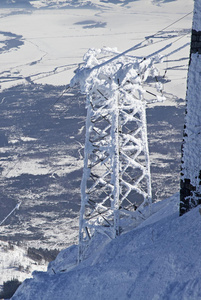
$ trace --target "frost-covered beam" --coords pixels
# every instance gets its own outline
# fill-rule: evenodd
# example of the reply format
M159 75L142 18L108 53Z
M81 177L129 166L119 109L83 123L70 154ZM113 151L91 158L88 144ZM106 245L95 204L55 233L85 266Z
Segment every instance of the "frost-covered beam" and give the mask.
M193 21L190 54L190 60L188 74L186 102L186 112L184 130L184 135L182 149L181 181L180 198L180 215L182 215L193 207L201 203L201 0L195 0Z

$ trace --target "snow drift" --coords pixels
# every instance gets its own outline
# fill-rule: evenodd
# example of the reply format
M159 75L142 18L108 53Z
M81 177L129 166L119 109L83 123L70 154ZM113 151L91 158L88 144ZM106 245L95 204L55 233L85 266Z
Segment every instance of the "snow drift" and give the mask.
M153 205L154 214L133 230L123 235L116 239L104 244L103 249L99 249L95 252L91 253L91 256L80 264L72 269L72 265L76 262L77 252L76 246L73 246L61 252L58 256L55 261L50 264L47 272L33 272L33 279L27 279L18 289L12 300L28 300L83 299L136 299L140 300L177 299L200 299L201 295L201 281L200 277L201 263L200 259L201 251L201 237L200 233L201 219L199 206L180 218L178 210L179 197L176 195L168 199Z

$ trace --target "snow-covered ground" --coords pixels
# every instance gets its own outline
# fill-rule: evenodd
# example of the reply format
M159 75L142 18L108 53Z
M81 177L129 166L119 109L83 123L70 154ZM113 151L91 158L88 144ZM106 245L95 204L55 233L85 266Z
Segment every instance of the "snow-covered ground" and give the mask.
M167 99L163 104L156 104L148 107L147 111L149 144L151 161L153 195L154 201L163 200L179 190L180 150L182 136L186 83L193 4L192 0L161 1L157 0L121 1L64 1L32 1L32 6L24 0L20 6L14 6L10 4L3 8L3 1L0 7L1 30L0 35L0 84L1 88L0 103L0 160L1 180L0 221L21 201L20 209L0 227L0 240L18 240L35 247L62 248L77 242L80 198L80 185L83 162L83 149L85 129L85 98L76 91L67 91L66 86L72 77L84 54L89 48L116 47L119 51L123 51L144 40L147 36L151 36L147 42L147 46L130 54L138 56L145 56L172 43L162 54L167 56L161 66L161 76L164 80L164 86ZM52 9L33 9L33 5L38 8L48 6ZM175 50L180 48L178 52L170 54Z
M200 258L201 252L200 245L201 241L200 228L201 224L200 207L196 208L182 217L179 217L178 206L179 202L178 194L166 200L155 204L154 207L155 213L135 229L125 234L114 240L108 242L102 243L100 248L96 247L96 251L92 252L89 258L73 269L72 266L76 261L76 245L60 253L55 261L50 264L47 273L39 272L35 272L33 279L25 281L12 298L14 300L52 300L57 299L61 300L68 299L92 299L96 300L107 299L118 299L159 300L163 299L174 300L197 300L201 298L201 286L200 273L201 265Z
M31 278L32 276L32 272L35 270L45 271L47 267L47 262L43 261L41 262L37 262L27 256L27 251L21 247L1 241L0 242L0 268L1 272L0 281L0 285L1 285L8 280L10 280L14 278L16 278L21 282L27 278Z

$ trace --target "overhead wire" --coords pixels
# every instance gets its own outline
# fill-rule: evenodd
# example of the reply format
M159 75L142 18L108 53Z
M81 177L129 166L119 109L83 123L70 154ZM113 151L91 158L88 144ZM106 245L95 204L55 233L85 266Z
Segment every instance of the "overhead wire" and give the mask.
M140 49L151 45L152 44L144 45L142 44L148 40L148 39L153 38L159 33L162 32L168 28L169 28L173 25L177 23L188 16L194 12L192 10L191 12L186 14L177 20L173 22L167 26L162 29L158 31L154 34L150 36L145 37L142 41L126 50L120 53L106 61L89 69L89 72L93 71L93 70L101 67L121 57L122 56L127 55L127 53L132 52L132 51ZM157 42L153 43L156 44Z
M194 12L192 11L188 13L183 16L170 24L162 29L158 31L152 36L154 36L163 31L167 29L181 21L181 20L185 18ZM146 37L148 38L153 37L151 36Z
M18 202L16 206L15 205L14 210L13 208L7 216L6 214L6 217L0 222L0 226L7 220L10 215L14 213L15 210L19 210L21 204L21 200L20 202Z

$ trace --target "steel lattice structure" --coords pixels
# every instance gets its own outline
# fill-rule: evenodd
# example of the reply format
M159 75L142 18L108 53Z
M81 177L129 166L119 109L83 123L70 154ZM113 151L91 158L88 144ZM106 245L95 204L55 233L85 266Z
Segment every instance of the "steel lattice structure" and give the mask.
M152 200L150 166L147 136L146 113L146 103L143 92L142 84L146 79L150 73L154 73L151 60L144 62L138 62L134 59L125 57L117 61L96 66L91 69L87 67L88 62L97 59L88 55L88 61L86 60L86 66L80 69L70 85L80 84L81 89L87 96L87 110L86 133L83 175L81 185L81 203L80 218L79 241L79 261L83 260L87 255L87 250L96 233L99 232L108 236L112 239L128 229L129 224L133 227L137 219L144 218L141 210L150 212L150 205Z

